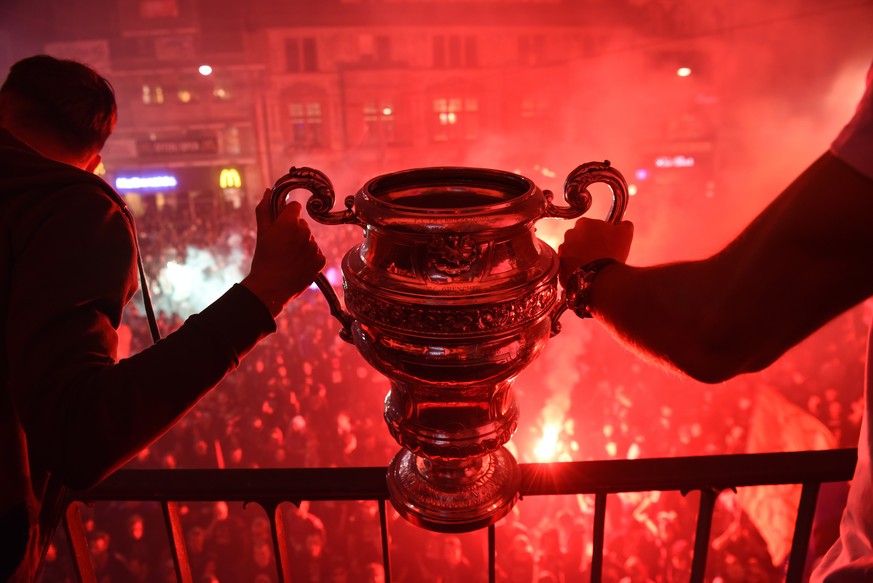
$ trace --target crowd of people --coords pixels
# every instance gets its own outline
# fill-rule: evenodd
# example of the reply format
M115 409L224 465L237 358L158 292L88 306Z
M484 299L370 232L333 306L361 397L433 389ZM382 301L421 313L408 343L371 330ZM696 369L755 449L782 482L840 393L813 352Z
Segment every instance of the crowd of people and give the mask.
M757 394L763 387L775 391L822 422L832 434L834 446L853 447L859 431L865 325L869 318L869 305L846 314L765 371L715 386L687 382L641 362L610 340L599 341L597 326L591 325L583 345L584 365L552 358L548 349L515 386L522 414L519 432L509 445L520 461L539 461L534 453L549 395L535 383L558 368L576 367L559 439L565 459L575 460L740 453L746 451ZM296 300L277 321L278 331L255 348L240 366L167 434L141 452L127 468L239 468L385 466L398 450L380 415L389 383L337 335L339 327L317 289ZM686 580L690 570L697 506L696 493L654 492L609 497L603 580L648 583ZM593 500L584 496L524 499L496 527L497 581L508 583L566 583L589 580ZM297 506L288 503L285 514L294 583L353 581L371 583L384 581L378 507L374 502L304 502ZM269 582L278 580L269 523L259 506L220 502L182 504L190 566L196 583ZM159 505L127 501L81 506L94 564L100 583L153 583L176 580ZM169 261L183 262L190 249L206 249L219 258L236 251L250 258L256 236L249 209L218 208L192 217L186 209L150 209L138 218L140 244L164 334L180 326L187 315L160 302L160 273ZM487 541L482 531L460 535L435 534L413 527L390 510L391 580L400 583L473 583L487 580ZM723 582L779 581L785 565L775 564L765 540L732 491L720 494L714 520L707 580ZM354 227L319 227L312 227L330 267L361 237ZM75 581L67 543L60 533L51 547L41 580L48 582ZM139 300L127 309L123 326L133 354L152 341Z

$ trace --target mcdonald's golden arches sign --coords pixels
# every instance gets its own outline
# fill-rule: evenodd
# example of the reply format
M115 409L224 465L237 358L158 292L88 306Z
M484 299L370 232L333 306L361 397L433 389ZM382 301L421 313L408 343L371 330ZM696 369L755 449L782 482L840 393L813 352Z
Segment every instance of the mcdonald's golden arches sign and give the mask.
M241 188L241 177L239 171L234 168L226 168L221 170L219 178L219 185L221 189L237 188Z

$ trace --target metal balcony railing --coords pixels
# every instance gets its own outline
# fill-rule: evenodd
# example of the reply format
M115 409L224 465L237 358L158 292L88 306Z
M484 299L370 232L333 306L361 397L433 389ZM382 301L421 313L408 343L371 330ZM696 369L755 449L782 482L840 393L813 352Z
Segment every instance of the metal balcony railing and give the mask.
M801 582L820 484L851 480L857 456L856 448L821 451L555 463L547 464L521 464L522 478L521 497L579 494L595 495L591 581L597 583L602 578L607 494L658 491L700 492L690 582L698 583L704 580L713 511L719 492L745 486L801 484L802 489L786 576L787 583ZM188 470L124 470L116 473L94 488L70 495L64 525L82 583L96 583L78 503L109 501L151 501L162 505L178 582L193 582L178 505L182 502L226 501L256 503L263 507L269 517L279 582L290 583L289 556L281 506L282 502L375 500L379 502L383 561L387 583L391 582L391 560L388 544L385 467L357 467L345 468ZM495 528L488 527L488 581L495 582Z

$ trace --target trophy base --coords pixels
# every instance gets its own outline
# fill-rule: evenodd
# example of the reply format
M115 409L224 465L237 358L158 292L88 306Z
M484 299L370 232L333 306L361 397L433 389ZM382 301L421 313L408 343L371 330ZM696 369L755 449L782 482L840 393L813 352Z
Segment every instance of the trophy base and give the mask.
M416 455L407 450L400 451L394 458L388 468L387 481L392 506L408 521L422 528L436 532L451 533L467 532L486 527L498 521L512 509L518 499L521 475L517 461L504 447L480 457L445 461L433 460Z

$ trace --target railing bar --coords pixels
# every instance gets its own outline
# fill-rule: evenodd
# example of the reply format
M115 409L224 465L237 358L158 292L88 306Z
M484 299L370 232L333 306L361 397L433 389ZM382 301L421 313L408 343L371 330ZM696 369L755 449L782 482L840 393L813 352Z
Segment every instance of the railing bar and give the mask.
M797 515L786 577L786 583L800 583L804 571L817 501L820 485L817 481L803 484Z
M595 494L595 507L593 527L593 546L591 564L591 583L600 583L602 578L603 559L605 535L605 523L607 496L607 492L599 492Z
M713 484L727 484L736 487L770 484L800 484L813 481L824 482L846 481L851 479L857 459L857 451L854 447L845 449L754 454L737 454L625 460L603 460L579 462L544 463L520 463L522 476L521 495L562 495L606 491L610 493L660 491L685 491L700 490Z
M68 504L64 517L64 522L68 543L76 565L76 573L79 583L97 583L92 561L78 503L74 501Z
M382 551L383 559L384 583L391 583L391 573L390 550L387 521L387 508L385 499L379 501L380 524Z
M690 583L703 583L709 547L713 512L719 491L711 488L707 488L700 491L700 501L693 553Z
M488 553L489 557L488 566L488 579L489 583L496 583L496 533L495 524L488 525Z
M169 538L170 546L176 577L178 583L193 583L193 578L191 572L184 531L181 521L178 503L174 501L162 501L161 506Z
M594 541L600 547L591 560L592 581L599 583L602 577L606 498L608 494L619 492L710 490L713 483L723 488L771 484L818 484L851 480L857 460L857 449L845 449L767 454L739 454L627 460L606 460L544 464L520 463L522 482L519 490L520 496L535 496L569 494L594 494L596 499ZM354 468L305 468L242 470L120 470L92 489L71 493L70 499L87 504L102 501L127 500L160 502L164 513L178 580L182 583L192 582L190 564L176 504L167 500L214 501L222 500L245 501L254 498L261 500L377 500L383 513L389 495L384 478L385 467L358 467ZM705 520L698 519L696 547L703 545L704 553L695 553L692 575L702 578L712 522L711 507ZM799 541L806 528L803 524L810 519L799 506L795 537ZM390 559L383 548L386 576L390 581ZM789 569L800 569L802 561L789 563ZM806 552L802 547L793 545L792 554ZM707 496L703 494L701 502L702 514ZM387 525L382 535L387 538Z
M287 539L285 528L284 511L279 503L264 503L262 506L266 512L270 521L272 539L274 556L276 557L276 563L279 583L291 583L290 566L290 560L288 550Z
M824 482L848 481L852 478L858 455L855 447L846 449L758 454L739 454L627 460L607 460L543 464L519 463L522 476L520 496L575 494L587 494L599 492L685 491L701 489L710 484L728 484L735 487L769 484L800 484L813 481ZM193 501L250 500L252 492L259 492L259 498L277 500L387 500L388 496L384 467L339 468L225 469L124 470L117 472L90 490L74 492L71 497L84 502L125 499L142 501L183 500Z
M226 500L245 501L252 499L252 492L258 492L258 499L270 500L351 501L388 499L389 495L385 478L386 467L358 467L330 468L206 469L122 470L114 473L90 490L73 492L71 496L82 501L132 499L143 501L184 500L190 502ZM202 484L210 484L207 489Z

